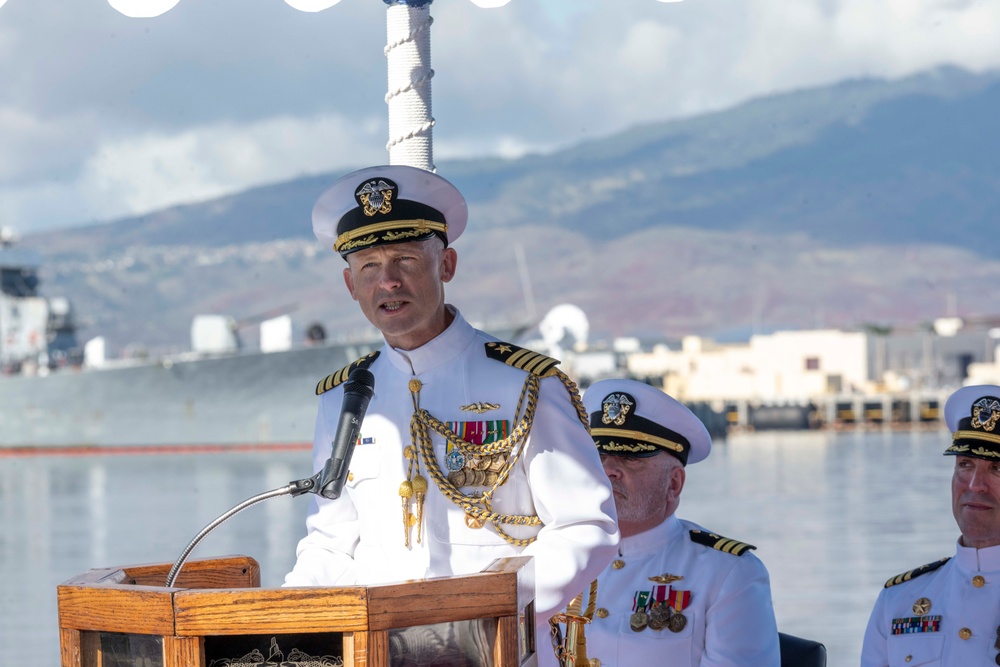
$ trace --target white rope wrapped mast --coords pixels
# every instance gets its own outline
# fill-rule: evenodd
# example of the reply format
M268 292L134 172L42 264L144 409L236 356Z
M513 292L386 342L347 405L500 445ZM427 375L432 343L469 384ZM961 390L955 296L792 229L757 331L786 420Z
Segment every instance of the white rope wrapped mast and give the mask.
M433 128L431 82L435 72L431 69L430 28L433 22L429 10L432 0L384 0L387 5L387 44L385 48L388 68L388 91L385 98L388 108L388 150L390 164L406 165L433 171Z
M385 49L388 72L388 91L385 98L388 108L388 150L390 164L411 166L431 171L435 170L433 159L433 127L431 84L434 73L431 68L430 29L433 22L429 11L432 0L382 0L387 6L387 45ZM132 17L151 18L171 10L180 0L107 0L111 6L121 13ZM292 7L305 12L318 12L336 5L341 0L283 0ZM510 0L470 0L481 8L496 8L507 4ZM7 0L0 0L1 5Z

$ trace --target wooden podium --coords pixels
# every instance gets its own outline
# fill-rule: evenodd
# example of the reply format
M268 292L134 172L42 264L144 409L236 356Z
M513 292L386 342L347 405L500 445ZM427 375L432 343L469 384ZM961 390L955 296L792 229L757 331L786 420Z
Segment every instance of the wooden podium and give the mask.
M516 667L536 664L533 609L534 585L531 558L519 557L497 560L480 573L380 585L333 588L261 588L258 562L244 555L188 561L171 588L164 587L171 563L90 570L57 587L62 667L287 667L449 665L460 667Z

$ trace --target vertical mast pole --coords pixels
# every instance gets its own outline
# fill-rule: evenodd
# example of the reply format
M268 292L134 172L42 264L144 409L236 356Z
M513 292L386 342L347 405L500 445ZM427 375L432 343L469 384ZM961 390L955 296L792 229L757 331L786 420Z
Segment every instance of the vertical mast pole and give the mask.
M388 91L385 98L388 106L389 164L411 166L431 171L435 170L433 159L433 127L435 122L432 116L431 83L434 73L430 66L430 28L433 21L429 11L432 0L384 0L387 5L387 44L385 48L388 71Z

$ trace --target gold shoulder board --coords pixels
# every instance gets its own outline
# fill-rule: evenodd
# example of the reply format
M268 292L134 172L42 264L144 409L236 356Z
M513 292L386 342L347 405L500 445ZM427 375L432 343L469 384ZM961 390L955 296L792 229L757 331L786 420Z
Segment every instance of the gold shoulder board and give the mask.
M375 360L379 355L381 351L376 350L329 375L318 383L316 390L316 395L320 395L338 386L347 380L351 372L357 368L363 368L367 369Z
M883 588L889 588L893 586L907 581L933 571L944 565L951 557L947 557L929 564L923 565L917 568L890 578L885 584Z
M737 556L741 556L751 549L757 549L754 545L741 542L712 533L706 532L699 530L691 530L690 533L691 540L696 543Z
M489 342L484 345L487 357L542 377L549 377L557 374L556 366L560 364L558 360L541 354L509 343L499 342Z

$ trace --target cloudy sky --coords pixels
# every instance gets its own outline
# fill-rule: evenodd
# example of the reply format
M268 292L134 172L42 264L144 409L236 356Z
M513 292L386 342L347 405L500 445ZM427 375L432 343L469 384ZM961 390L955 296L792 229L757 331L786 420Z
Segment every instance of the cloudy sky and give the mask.
M382 0L346 0L320 13L299 12L280 0L181 0L169 13L148 20L124 17L103 0L0 0L0 225L14 225L22 234L142 213L178 203L211 198L251 186L386 161L386 9ZM610 134L626 127L729 107L751 97L862 76L899 77L940 64L958 65L976 71L1000 67L1000 0L688 0L679 4L645 0L514 0L500 9L480 9L467 0L436 0L431 7L435 158L524 154Z

